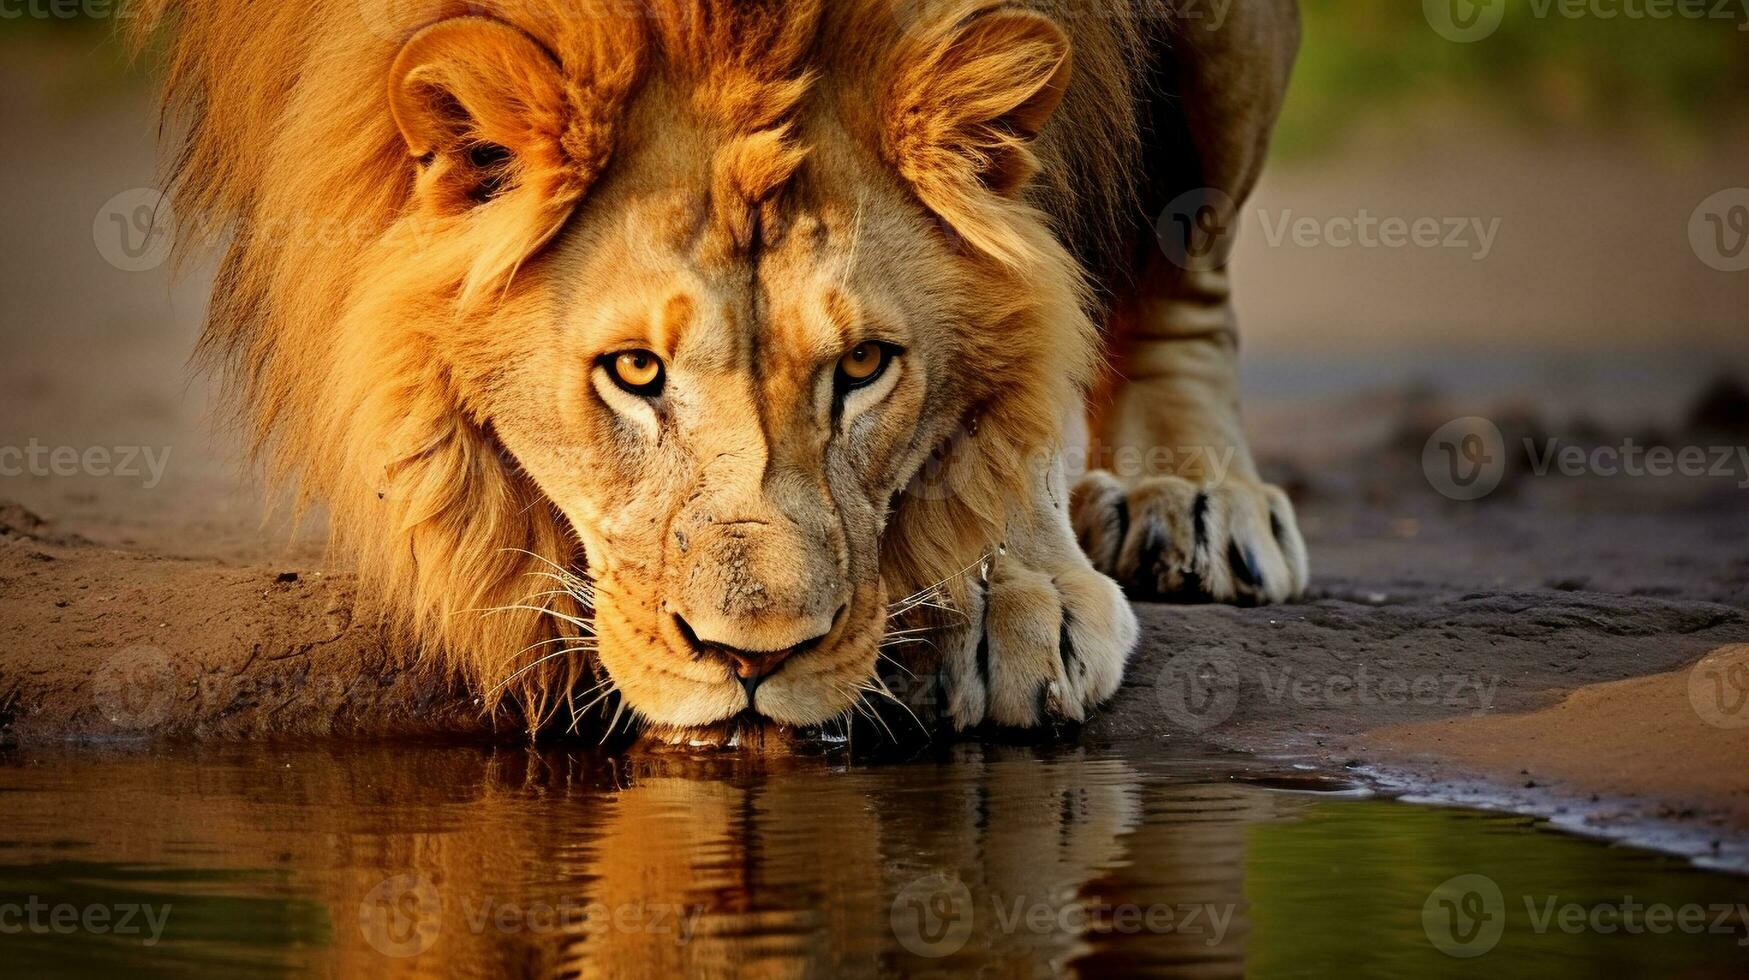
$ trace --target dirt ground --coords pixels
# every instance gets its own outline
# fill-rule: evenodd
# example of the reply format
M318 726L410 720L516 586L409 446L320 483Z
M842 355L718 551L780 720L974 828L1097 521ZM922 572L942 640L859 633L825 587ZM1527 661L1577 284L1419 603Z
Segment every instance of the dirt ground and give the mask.
M1422 471L1422 446L1442 421L1477 413L1500 421L1510 447L1556 435L1581 445L1749 446L1749 426L1730 410L1696 419L1690 406L1710 374L1743 369L1742 310L1749 308L1749 277L1718 274L1696 262L1682 233L1694 201L1740 180L1740 153L1671 158L1618 143L1552 147L1465 131L1273 172L1257 202L1279 219L1280 211L1502 217L1498 255L1485 262L1459 254L1271 247L1254 228L1240 241L1240 309L1246 321L1249 421L1270 475L1292 488L1314 558L1315 587L1304 603L1272 609L1142 606L1145 637L1121 694L1079 737L1133 745L1189 737L1322 769L1340 768L1409 795L1513 807L1660 844L1724 865L1749 867L1749 767L1742 766L1749 668L1730 647L1749 642L1749 476L1691 479L1531 476L1520 459L1499 492L1470 504L1440 497ZM213 386L186 371L208 280L198 264L172 287L168 267L126 273L104 258L103 217L115 196L154 182L149 94L128 87L80 97L26 55L0 57L0 123L35 136L18 151L0 246L0 448L154 450L162 470L0 475L0 726L6 741L476 733L486 724L470 695L386 656L368 620L353 616L351 575L322 561L320 522L262 521L261 496L213 413ZM1646 281L1677 284L1648 297Z

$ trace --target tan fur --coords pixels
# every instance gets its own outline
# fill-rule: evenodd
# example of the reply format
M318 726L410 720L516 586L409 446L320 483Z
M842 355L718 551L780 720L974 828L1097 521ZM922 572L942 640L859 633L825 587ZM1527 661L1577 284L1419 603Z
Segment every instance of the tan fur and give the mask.
M272 474L330 510L338 549L357 559L407 646L464 675L491 699L514 693L534 726L605 674L641 716L677 728L723 720L747 705L721 667L675 651L669 603L719 604L722 617L803 621L842 599L850 611L826 645L768 681L759 709L779 721L814 723L848 710L872 670L889 602L936 583L969 609L969 568L1005 544L1039 553L1028 575L1092 574L1066 537L1028 529L1065 520L1036 477L1096 371L1097 336L1082 267L1063 243L1110 236L1134 159L1135 25L1125 12L1069 20L1069 38L1048 19L983 0L651 1L646 17L621 16L627 5L572 0L436 0L384 31L385 4L138 0L142 37L169 36L167 109L186 134L175 165L179 212L231 230L201 352L227 375ZM863 427L830 438L808 412L818 367L879 330L907 347L894 390ZM595 359L625 345L679 356L687 392L658 440L636 412L603 412ZM1104 629L1119 669L1135 629L1109 592L1083 629ZM949 493L905 491L932 455ZM292 229L332 223L350 232L319 244ZM512 151L500 170L475 158L487 144ZM541 576L557 568L591 582L560 589Z

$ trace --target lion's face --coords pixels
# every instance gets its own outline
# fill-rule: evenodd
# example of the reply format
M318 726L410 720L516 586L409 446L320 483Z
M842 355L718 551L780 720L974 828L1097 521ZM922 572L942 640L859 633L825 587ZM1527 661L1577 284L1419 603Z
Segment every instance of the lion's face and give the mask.
M1016 473L970 478L977 492L919 503L905 489L932 454L982 421L984 442L1019 453L1052 440L1092 350L1073 264L1019 193L1036 163L1027 149L1067 85L1067 40L1047 19L977 2L978 17L948 17L938 34L861 31L882 41L837 57L816 40L821 9L807 4L723 5L721 24L662 6L675 20L563 23L528 27L474 16L439 22L405 43L390 74L391 112L416 171L405 219L414 237L391 235L378 260L394 270L366 283L341 331L350 378L370 381L361 416L396 435L365 471L386 472L414 560L405 576L434 609L445 642L508 647L471 653L484 680L523 675L513 631L467 633L459 590L499 608L525 587L528 568L500 556L521 547L577 563L589 579L586 616L597 661L632 710L660 727L709 727L749 711L783 724L816 724L847 712L870 684L888 622L888 586L922 589L998 544ZM582 553L571 554L529 513L557 512Z
M606 180L488 329L499 338L490 373L475 379L481 415L581 538L594 590L594 624L601 663L631 705L657 723L699 726L751 708L780 723L811 724L844 712L871 674L887 617L879 560L889 506L960 411L970 384L950 328L970 314L941 292L956 258L920 212L869 180L811 169L765 217L756 256L717 250L700 185L669 152Z

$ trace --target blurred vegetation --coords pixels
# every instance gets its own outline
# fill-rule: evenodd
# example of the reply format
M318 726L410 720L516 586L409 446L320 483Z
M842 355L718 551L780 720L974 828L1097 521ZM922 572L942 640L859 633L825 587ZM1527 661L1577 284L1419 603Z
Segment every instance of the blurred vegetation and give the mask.
M1648 0L1595 0L1579 18L1561 16L1561 0L1491 0L1506 6L1499 28L1482 40L1457 44L1435 32L1418 0L1301 0L1306 39L1277 139L1277 151L1292 157L1329 148L1365 124L1400 125L1408 113L1423 110L1488 117L1534 127L1629 130L1652 138L1702 140L1743 121L1749 82L1749 7L1743 0L1703 0L1706 11L1727 13L1730 19L1607 19L1589 11L1646 10Z
M1421 0L1301 0L1306 39L1275 147L1282 157L1304 157L1333 149L1358 132L1467 119L1513 123L1527 128L1627 132L1637 137L1682 144L1701 142L1749 123L1749 0L1578 0L1581 16L1563 16L1577 0L1441 0L1466 5L1504 4L1500 28L1479 42L1455 43L1432 29ZM0 56L9 60L26 47L37 64L61 77L70 103L99 98L116 85L146 85L147 66L131 66L116 39L121 0L6 0L6 9L27 15L0 17ZM1670 9L1700 9L1715 17L1654 19L1626 16L1662 2ZM1217 12L1240 0L1174 0ZM70 17L28 15L53 8L76 13Z

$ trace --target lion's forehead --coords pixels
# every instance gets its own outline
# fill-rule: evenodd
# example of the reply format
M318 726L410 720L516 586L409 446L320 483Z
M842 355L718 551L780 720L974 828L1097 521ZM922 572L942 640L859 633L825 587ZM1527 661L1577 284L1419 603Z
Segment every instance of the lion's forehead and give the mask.
M840 208L829 206L787 213L784 228L768 235L769 245L758 253L712 263L701 260L696 237L653 251L648 237L626 239L626 251L599 259L626 271L615 278L619 295L604 303L594 276L583 276L575 286L579 302L597 304L599 312L591 317L599 346L646 346L667 360L693 370L741 371L749 368L812 367L865 340L882 306L869 295L869 286L856 275L855 221ZM627 202L626 229L696 227L702 203L695 196L681 191Z

